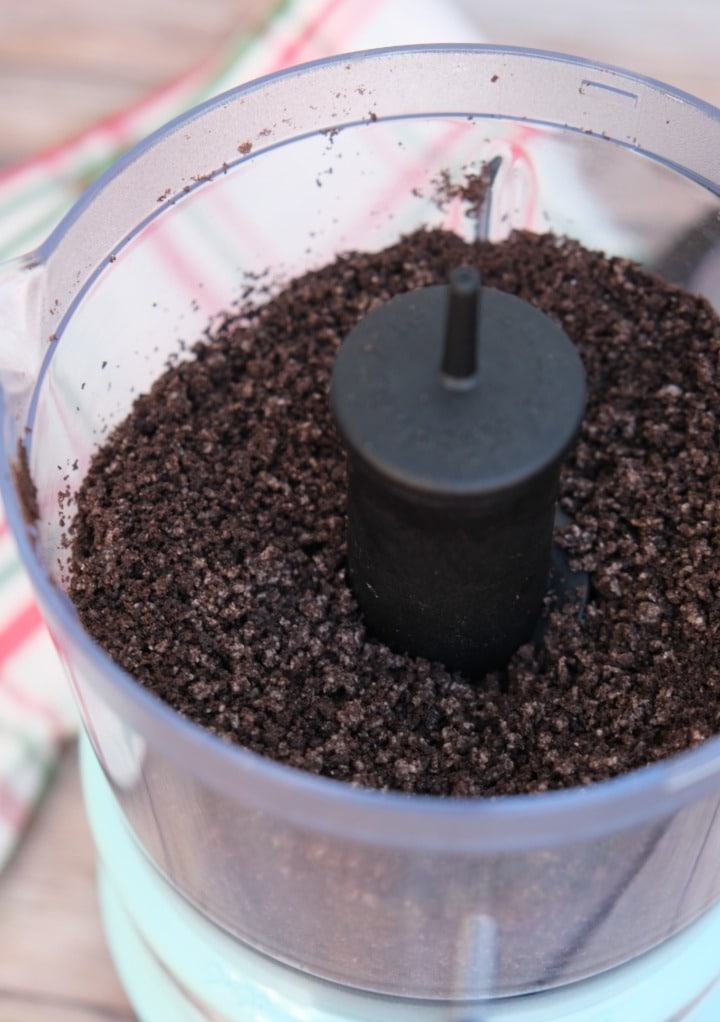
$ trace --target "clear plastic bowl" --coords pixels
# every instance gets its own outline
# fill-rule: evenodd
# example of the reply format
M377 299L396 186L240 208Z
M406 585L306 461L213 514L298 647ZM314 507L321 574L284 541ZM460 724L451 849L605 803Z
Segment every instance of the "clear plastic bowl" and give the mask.
M273 75L218 97L176 120L131 152L93 186L41 248L0 272L0 364L3 410L2 491L10 523L74 688L89 738L130 828L151 862L202 915L245 944L299 970L356 989L424 999L494 998L566 984L629 961L699 918L720 897L720 740L626 776L582 789L512 798L454 800L365 791L280 766L215 738L159 702L107 658L83 630L64 590L71 500L98 445L165 365L238 298L245 283L269 270L272 283L330 260L339 250L380 248L422 223L448 226L471 238L478 225L457 203L438 209L432 182L445 170L455 177L502 156L486 232L499 239L514 227L572 235L588 245L636 259L718 301L719 287L711 257L720 236L720 111L656 82L566 56L495 47L436 46L346 55ZM14 483L19 442L24 442L38 494L40 523L28 528Z

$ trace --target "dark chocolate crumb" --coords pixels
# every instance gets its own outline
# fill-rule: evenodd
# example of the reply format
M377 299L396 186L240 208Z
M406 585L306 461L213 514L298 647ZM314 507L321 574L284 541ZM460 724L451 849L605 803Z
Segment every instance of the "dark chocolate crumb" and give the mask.
M587 251L573 241L518 232L501 244L467 244L451 233L420 231L381 253L350 255L294 281L264 306L227 319L194 352L163 375L98 453L78 495L78 514L73 524L72 596L87 630L137 679L180 712L218 735L298 768L365 786L444 795L498 795L585 785L667 757L720 732L720 323L708 303L654 277L633 263ZM478 266L486 284L516 293L560 322L579 348L588 374L588 409L580 438L562 473L560 502L573 523L557 533L574 569L592 573L592 592L583 620L551 608L542 648L522 647L501 675L476 688L436 664L395 654L367 636L345 577L345 462L327 407L328 378L334 354L344 335L371 307L402 290L442 282L460 262Z
M487 199L499 162L497 157L483 166L482 170L478 173L466 174L461 180L455 180L448 171L442 171L437 178L432 181L434 202L441 209L445 209L454 199L462 203L468 217L477 219L480 215Z
M18 495L23 516L27 526L35 526L39 518L39 510L37 490L29 468L27 449L24 443L19 439L16 450L16 459L12 464L12 471L15 491Z

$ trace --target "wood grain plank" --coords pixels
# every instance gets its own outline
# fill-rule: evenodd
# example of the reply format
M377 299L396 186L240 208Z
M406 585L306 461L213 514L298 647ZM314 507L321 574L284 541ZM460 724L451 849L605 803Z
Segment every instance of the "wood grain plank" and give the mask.
M67 1022L71 1019L133 1019L128 1003L115 973L102 930L95 888L95 853L83 807L75 746L65 751L53 785L24 842L20 853L0 878L0 1010L1 1022L20 1022L26 1018L38 1022Z
M63 1004L36 997L18 996L0 991L0 1022L135 1022L136 1017L129 1008L125 1010L109 1009L105 1006L88 1003Z

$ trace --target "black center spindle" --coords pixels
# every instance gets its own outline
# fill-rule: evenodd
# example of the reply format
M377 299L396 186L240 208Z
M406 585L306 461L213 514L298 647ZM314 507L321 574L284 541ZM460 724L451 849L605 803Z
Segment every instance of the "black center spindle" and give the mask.
M577 434L585 405L584 372L575 348L560 328L532 305L506 293L481 287L478 272L462 266L452 273L449 284L399 295L365 317L346 337L336 357L331 386L332 412L348 453L348 558L351 583L370 633L398 651L440 662L473 678L503 666L518 646L531 637L541 611L548 581L554 512L561 461Z
M479 272L473 268L462 266L454 270L450 277L448 291L447 313L441 370L446 385L463 388L476 385L477 372L479 307L481 294Z

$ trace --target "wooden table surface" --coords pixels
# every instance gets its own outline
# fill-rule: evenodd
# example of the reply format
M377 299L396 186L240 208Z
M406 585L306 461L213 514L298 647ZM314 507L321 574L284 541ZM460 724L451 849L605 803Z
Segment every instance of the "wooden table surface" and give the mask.
M257 22L273 3L269 0L124 0L120 5L87 0L0 0L0 167L30 155L91 125L97 118L122 108L207 55L229 34ZM0 1022L130 1022L134 1017L115 975L102 935L94 887L94 853L82 806L75 747L64 753L58 775L16 858L0 879ZM475 0L457 0L474 17L480 9L489 40L558 49L627 66L670 82L720 105L720 76L716 56L720 39L719 6L699 0L681 5L660 0L652 5L606 0L602 4L568 5L566 0L551 0L538 6L529 0L509 0L492 12ZM652 23L637 16L643 6Z

